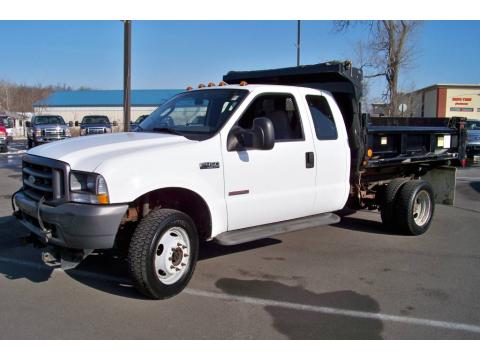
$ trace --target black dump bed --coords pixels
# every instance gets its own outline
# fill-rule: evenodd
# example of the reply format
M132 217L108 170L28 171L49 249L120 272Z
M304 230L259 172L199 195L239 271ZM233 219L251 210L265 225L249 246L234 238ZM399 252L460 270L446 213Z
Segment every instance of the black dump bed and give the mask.
M361 173L369 172L373 169L381 167L391 167L394 173L398 167L418 162L443 162L455 159L464 159L465 134L461 118L407 118L385 117L371 118L366 114L362 115L360 101L362 94L362 71L352 66L351 62L345 61L268 70L250 71L231 71L223 77L224 81L230 84L239 83L245 81L250 84L269 84L303 86L328 91L333 95L342 113L348 133L351 152L352 166L351 173L353 182L358 183Z
M223 77L224 81L230 84L238 83L245 81L250 84L261 84L290 85L314 88L331 92L340 108L345 122L349 138L352 160L352 167L355 173L359 171L366 150L365 145L365 138L361 124L361 118L360 99L362 95L362 80L363 76L361 70L353 67L350 61L343 62L330 62L318 64L269 70L247 71L231 71Z

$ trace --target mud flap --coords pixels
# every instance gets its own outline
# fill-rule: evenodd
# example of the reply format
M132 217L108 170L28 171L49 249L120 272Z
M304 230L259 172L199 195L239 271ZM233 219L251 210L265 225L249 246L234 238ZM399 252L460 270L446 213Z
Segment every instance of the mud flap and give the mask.
M434 200L436 204L454 205L455 196L456 174L456 168L449 166L444 166L437 168L433 169L420 178L426 181L431 185L434 193Z

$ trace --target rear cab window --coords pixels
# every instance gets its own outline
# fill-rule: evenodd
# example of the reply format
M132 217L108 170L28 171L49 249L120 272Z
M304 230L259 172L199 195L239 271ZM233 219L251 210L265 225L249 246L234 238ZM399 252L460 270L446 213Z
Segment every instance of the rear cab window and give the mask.
M324 96L318 95L307 95L306 99L308 106L314 125L316 136L318 140L336 140L338 137L338 135L333 114L327 100Z

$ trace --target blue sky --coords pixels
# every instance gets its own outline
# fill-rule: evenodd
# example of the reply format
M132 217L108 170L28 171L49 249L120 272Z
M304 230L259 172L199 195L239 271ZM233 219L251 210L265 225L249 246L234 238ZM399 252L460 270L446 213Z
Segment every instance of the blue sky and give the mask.
M132 88L182 88L202 82L219 81L224 73L230 70L243 70L293 66L296 60L296 21L133 21L132 46ZM64 83L76 87L83 85L101 89L118 89L122 88L123 64L123 24L119 21L0 21L0 79L30 84L51 84ZM414 67L402 73L400 85L407 90L427 86L434 83L480 83L480 21L425 21L418 34L418 45L419 53ZM337 59L341 60L355 57L353 50L357 41L368 36L368 28L357 24L344 33L334 33L331 21L302 21L302 65ZM381 94L383 83L378 79L372 85L371 96L375 97Z

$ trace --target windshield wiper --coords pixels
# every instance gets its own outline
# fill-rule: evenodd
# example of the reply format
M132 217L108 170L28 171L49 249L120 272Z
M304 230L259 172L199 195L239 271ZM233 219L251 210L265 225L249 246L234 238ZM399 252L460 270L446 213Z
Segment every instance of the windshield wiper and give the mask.
M171 128L165 127L156 127L151 130L151 131L158 132L160 132L172 134L182 136L184 136L185 135Z

